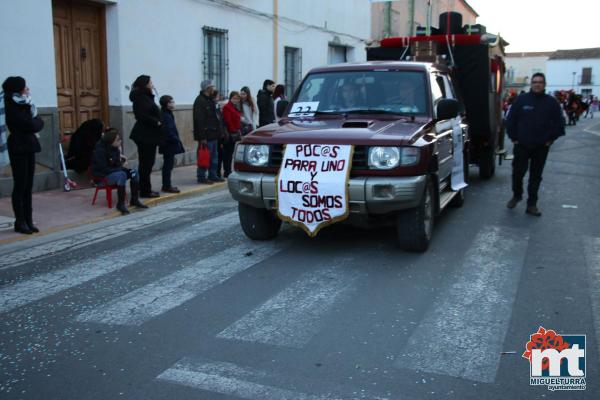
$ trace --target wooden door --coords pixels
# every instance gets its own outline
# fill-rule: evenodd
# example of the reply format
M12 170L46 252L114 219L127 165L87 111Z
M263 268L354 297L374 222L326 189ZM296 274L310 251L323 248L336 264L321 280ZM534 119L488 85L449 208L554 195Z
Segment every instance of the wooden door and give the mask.
M59 120L61 133L73 132L83 121L94 118L99 118L106 122L108 115L106 96L106 75L104 21L102 6L78 1L66 0L53 0L54 35Z

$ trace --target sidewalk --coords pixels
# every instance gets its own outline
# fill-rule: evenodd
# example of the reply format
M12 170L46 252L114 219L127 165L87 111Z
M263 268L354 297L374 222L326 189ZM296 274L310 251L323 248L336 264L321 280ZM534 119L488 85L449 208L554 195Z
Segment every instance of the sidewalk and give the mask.
M0 198L0 245L27 239L77 226L120 216L120 212L115 210L116 198L116 191L113 191L113 206L110 210L107 205L105 191L99 191L95 206L91 204L95 188L78 189L67 192L56 190L37 192L33 194L33 221L40 230L39 234L27 235L16 233L13 228L14 219L10 196ZM160 192L160 198L142 199L144 203L150 206L166 201L212 189L225 187L227 182L210 185L201 185L196 182L196 165L176 167L172 174L172 184L180 189L182 193L172 194ZM161 187L161 170L152 172L152 189L158 192ZM130 211L136 212L136 208L131 206ZM129 185L127 185L127 192L129 198Z

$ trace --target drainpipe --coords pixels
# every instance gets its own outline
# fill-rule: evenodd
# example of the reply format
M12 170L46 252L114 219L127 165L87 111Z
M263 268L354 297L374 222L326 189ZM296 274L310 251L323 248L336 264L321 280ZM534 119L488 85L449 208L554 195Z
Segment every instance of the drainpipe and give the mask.
M391 16L392 6L391 1L389 1L385 3L384 14L384 37L387 37L386 38L391 36Z
M414 36L414 27L415 7L415 0L410 0L409 3L409 36Z
M278 0L273 0L273 74L272 78L276 83L278 80L278 47L279 49L278 40Z

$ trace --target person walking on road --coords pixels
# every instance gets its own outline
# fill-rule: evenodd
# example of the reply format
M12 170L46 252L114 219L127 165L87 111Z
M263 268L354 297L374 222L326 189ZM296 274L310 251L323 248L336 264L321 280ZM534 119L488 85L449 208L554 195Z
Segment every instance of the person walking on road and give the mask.
M538 192L542 179L542 173L550 147L559 136L564 135L564 121L559 103L551 96L545 94L546 79L544 73L536 73L532 76L530 92L520 95L513 104L507 118L506 125L507 134L514 144L514 153L512 177L512 186L513 196L506 205L510 209L515 208L518 202L522 200L523 192L523 178L529 168L528 195L526 213L540 217L541 213L537 206Z
M257 95L257 100L259 111L259 127L261 127L275 122L274 104L273 93L276 86L274 81L268 79L264 81L262 90L259 91Z
M173 114L175 107L175 103L173 97L168 95L163 95L159 100L161 107L161 115L163 123L163 127L166 132L167 139L159 147L159 152L163 155L162 178L162 191L169 193L179 193L180 191L177 187L173 187L171 181L171 176L175 161L175 155L180 154L185 152L184 148L179 135Z
M223 117L226 129L225 138L223 144L223 159L224 177L228 177L232 169L232 159L235 143L241 139L241 114L238 108L240 106L241 98L239 92L235 91L232 91L229 96L229 102L223 107Z
M38 133L44 128L44 122L38 115L37 108L33 103L25 79L19 76L7 78L2 85L6 126L10 132L7 143L13 180L12 205L15 218L14 230L19 233L30 234L39 232L38 228L33 224L32 211L32 193L35 165L35 153L42 151L38 138Z
M133 111L136 121L129 138L134 141L138 151L140 191L141 197L152 198L159 197L159 192L152 191L150 178L156 155L157 147L164 139L160 110L155 102L153 93L154 87L150 76L145 75L141 75L134 81L129 97L133 104Z
M95 180L99 181L105 179L105 184L117 186L118 200L116 207L122 214L130 214L126 204L126 190L125 186L128 179L130 179L130 184L131 196L130 205L143 209L149 208L139 200L139 179L137 171L132 169L127 168L127 161L126 157L122 156L120 149L122 143L122 139L117 129L111 127L103 135L100 141L96 144L93 155L92 164L92 173Z
M198 183L209 184L216 182L223 182L224 180L217 176L218 160L218 142L222 134L221 122L217 114L217 107L214 97L215 87L211 80L206 80L201 83L201 92L195 100L193 107L193 123L194 139L198 142L198 146L207 145L210 153L210 165L208 169L208 178L206 169L198 167L197 172L197 179Z

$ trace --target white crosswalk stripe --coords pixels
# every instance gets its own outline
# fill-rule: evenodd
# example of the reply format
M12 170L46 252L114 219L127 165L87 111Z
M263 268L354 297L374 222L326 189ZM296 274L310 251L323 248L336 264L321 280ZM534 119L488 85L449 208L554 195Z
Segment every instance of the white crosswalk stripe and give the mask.
M338 302L342 300L354 287L355 282L359 276L358 271L349 270L343 266L350 264L351 259L338 257L327 263L328 267L321 267L314 271L304 274L300 279L220 333L218 337L228 339L248 341L299 348L306 344L319 329L325 315Z
M209 236L239 224L237 212L232 212L203 221L175 232L165 233L146 241L124 249L115 250L106 255L97 257L91 261L83 261L57 271L46 273L0 289L0 313L3 313L89 281L112 272L131 266L145 259L159 255L168 250L191 241Z
M258 245L254 243L246 243L233 247L190 265L157 281L126 294L102 306L79 315L77 320L81 322L93 322L118 325L139 325L154 317L162 314L177 307L205 291L224 282L236 274L259 263L281 251L285 247L284 242L280 241Z
M439 297L410 337L406 346L397 361L397 367L464 378L476 381L490 383L494 382L500 359L500 354L511 316L528 242L528 235L526 230L492 227L480 230L474 241L452 283L441 292Z
M595 333L595 338L600 338L600 238L588 237L584 239L585 256L587 269L588 282L590 286L590 293L592 313ZM600 340L596 340L599 352L600 352Z
M263 372L240 367L232 363L218 362L197 362L187 359L183 359L170 368L160 374L157 379L163 381L212 392L238 397L243 399L254 400L284 399L289 400L335 400L342 399L353 400L359 397L349 396L338 396L330 394L320 395L315 395L259 383L270 378L269 374ZM364 393L358 398L369 400L388 400L382 397L372 397Z

